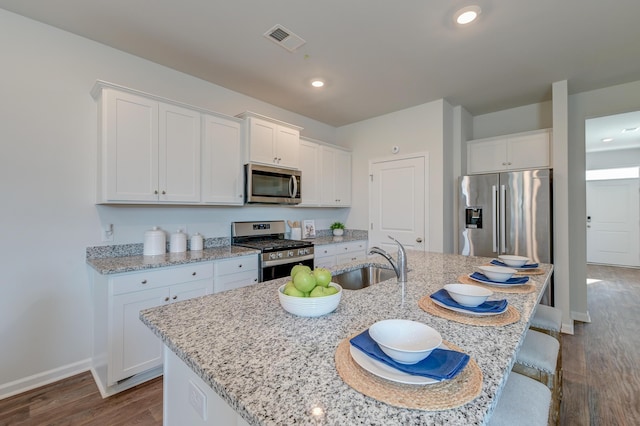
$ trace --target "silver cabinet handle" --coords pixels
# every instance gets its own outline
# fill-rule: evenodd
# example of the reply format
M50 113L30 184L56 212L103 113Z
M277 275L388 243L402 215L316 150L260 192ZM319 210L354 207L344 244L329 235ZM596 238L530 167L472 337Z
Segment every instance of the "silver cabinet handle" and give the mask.
M174 295L172 299L175 300L176 300L178 296L176 295Z
M155 190L154 193L156 196L158 194L158 190Z
M238 268L242 268L243 266L244 265L240 264L239 263Z
M418 237L416 240L417 243L422 243L422 241L423 241L421 237Z
M169 297L165 297L164 301L167 302L170 300Z
M194 272L193 271L192 276L196 276L197 274L198 273Z
M166 195L166 191L163 190L162 193L162 195Z
M141 280L141 284L147 284L147 280L145 278L142 282Z

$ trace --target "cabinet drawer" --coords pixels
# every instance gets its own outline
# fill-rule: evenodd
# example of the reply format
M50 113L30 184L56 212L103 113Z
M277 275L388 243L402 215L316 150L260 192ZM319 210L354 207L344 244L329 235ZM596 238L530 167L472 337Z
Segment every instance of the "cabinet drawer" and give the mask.
M337 256L337 264L340 265L340 264L353 262L361 259L365 259L366 255L365 251L350 251L352 252L342 254Z
M338 253L338 251L339 245L335 244L326 244L328 245L324 245L316 246L314 248L314 257L316 258L320 258L329 256L333 256Z
M338 254L349 253L355 252L358 251L365 251L366 249L367 242L363 241L354 241L356 242L352 242L341 244L340 247Z
M239 273L231 274L218 278L214 279L214 293L217 293L238 288L256 284L258 283L258 273L256 269L252 271L246 271Z
M110 279L111 285L111 291L113 295L121 294L155 288L163 287L178 283L182 283L213 278L213 262L205 262L176 267L169 267L140 272L131 273L115 276Z
M248 256L235 257L230 259L216 261L214 265L215 273L216 277L232 274L241 273L247 271L258 270L258 255L252 255Z

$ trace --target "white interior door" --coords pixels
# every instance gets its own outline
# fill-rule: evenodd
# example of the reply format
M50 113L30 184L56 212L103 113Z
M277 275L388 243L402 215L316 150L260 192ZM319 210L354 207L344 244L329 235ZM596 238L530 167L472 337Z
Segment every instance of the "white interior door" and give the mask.
M640 179L620 179L611 180L587 181L587 262L626 266L640 266Z
M402 243L405 248L425 251L429 249L426 221L426 202L428 198L426 181L428 158L424 153L409 157L375 161L370 162L370 196L369 215L370 219L369 246L378 246L391 253L395 253L397 245L387 237L390 236Z

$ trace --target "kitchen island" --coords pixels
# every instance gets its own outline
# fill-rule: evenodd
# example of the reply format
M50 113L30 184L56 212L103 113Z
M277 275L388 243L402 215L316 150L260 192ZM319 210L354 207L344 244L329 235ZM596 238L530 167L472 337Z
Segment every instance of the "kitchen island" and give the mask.
M196 413L192 419L206 418L209 424L236 424L227 415L236 413L239 424L263 425L306 424L349 425L466 424L485 424L491 414L520 348L531 316L552 273L552 265L539 265L544 274L531 276L535 291L524 294L495 293L500 298L505 297L520 314L520 320L510 325L485 327L467 325L428 314L417 305L419 299L474 271L476 266L486 263L492 259L433 253L422 253L408 250L409 273L404 302L395 278L361 290L345 290L336 312L317 318L296 317L284 311L278 303L277 288L288 280L280 279L253 286L194 299L141 312L141 319L165 343L165 392L164 396L165 424L170 424L175 415L171 410L190 410ZM401 318L424 322L439 331L444 340L458 346L476 362L482 374L482 389L475 399L457 408L439 411L429 411L395 407L359 393L344 382L336 370L335 355L338 344L364 330L377 321L390 318ZM389 266L379 255L366 260L332 268L337 273L366 265ZM202 392L204 385L229 409L206 413L208 405L215 403ZM185 386L180 389L181 375ZM179 404L181 398L187 403Z

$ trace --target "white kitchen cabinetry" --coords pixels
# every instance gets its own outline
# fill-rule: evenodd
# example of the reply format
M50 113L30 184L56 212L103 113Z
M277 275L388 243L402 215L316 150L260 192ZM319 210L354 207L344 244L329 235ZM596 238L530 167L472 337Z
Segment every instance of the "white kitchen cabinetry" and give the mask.
M471 141L467 141L467 173L471 174L497 172L511 170L542 168L547 168L552 166L550 153L551 133L549 129L542 130Z
M321 146L321 165L320 170L322 171L321 184L321 203L326 206L347 207L351 205L351 153L340 149L327 146Z
M364 259L367 257L367 241L365 240L342 243L319 245L314 247L314 266L328 268L342 264Z
M248 153L248 161L295 169L299 168L299 137L301 128L296 126L256 114L248 112L246 112L238 116L245 119L245 134Z
M192 203L200 201L200 112L173 105L135 94L110 88L103 88L95 95L99 97L99 145L98 203Z
M203 115L202 120L203 125L202 152L202 202L206 204L210 203L217 204L240 205L244 204L244 181L242 160L241 125L239 121L211 115Z
M230 290L251 285L258 283L259 270L258 267L258 253L253 255L243 256L214 261L214 293Z
M103 396L110 395L133 386L160 374L162 362L162 342L139 320L139 312L142 310L213 293L213 261L194 264L106 276L95 273L94 286L94 330L93 363L92 371Z
M320 157L321 145L306 139L300 138L300 169L302 173L302 201L299 205L300 207L313 206L320 206L321 202L321 183L323 174L321 170L321 164Z

